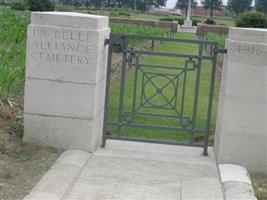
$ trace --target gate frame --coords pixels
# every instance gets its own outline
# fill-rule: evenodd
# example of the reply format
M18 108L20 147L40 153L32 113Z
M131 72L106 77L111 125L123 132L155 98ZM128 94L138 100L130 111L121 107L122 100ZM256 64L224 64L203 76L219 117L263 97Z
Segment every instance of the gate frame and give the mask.
M102 147L105 147L107 139L141 142L163 144L176 145L200 147L203 147L203 155L208 156L208 144L210 132L212 110L213 104L214 90L216 74L217 57L218 53L227 53L227 49L220 49L218 42L203 40L196 40L172 38L144 36L123 34L116 34L110 33L110 38L105 40L105 45L109 45L108 52L107 74L106 83L105 106L103 128ZM194 101L192 116L192 120L194 124L192 124L192 129L178 128L158 126L159 127L144 126L138 125L134 127L149 128L154 128L191 132L204 132L204 144L184 143L172 141L166 141L162 140L137 138L120 136L120 133L116 136L112 136L107 133L109 100L111 76L112 56L113 52L122 54L122 64L120 67L121 70L119 106L119 118L116 124L121 127L123 126L122 119L120 115L123 114L122 108L123 108L124 93L127 62L132 61L132 55L140 54L141 55L154 55L174 57L187 58L191 60L196 59L197 61L197 67L196 82L193 103ZM195 126L198 107L198 101L202 61L203 60L212 60L210 87L207 114L205 130L198 130ZM198 55L183 54L163 52L153 52L155 41L165 42L165 41L181 43L189 43L198 45ZM151 51L145 51L130 49L128 49L128 38L135 38L152 41ZM209 45L211 49L210 56L203 55L203 49ZM131 54L129 60L127 60L127 54ZM132 64L127 63L131 66Z

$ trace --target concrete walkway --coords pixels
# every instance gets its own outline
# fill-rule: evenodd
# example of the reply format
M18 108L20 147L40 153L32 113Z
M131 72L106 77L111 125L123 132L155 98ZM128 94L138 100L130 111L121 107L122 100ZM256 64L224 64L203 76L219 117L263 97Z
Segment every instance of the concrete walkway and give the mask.
M64 153L25 199L26 200L129 200L223 200L222 187L212 149L209 149L209 157L202 157L202 148L197 148L165 145L118 141L113 141L109 140L105 149L100 148L93 154L77 150L69 150Z

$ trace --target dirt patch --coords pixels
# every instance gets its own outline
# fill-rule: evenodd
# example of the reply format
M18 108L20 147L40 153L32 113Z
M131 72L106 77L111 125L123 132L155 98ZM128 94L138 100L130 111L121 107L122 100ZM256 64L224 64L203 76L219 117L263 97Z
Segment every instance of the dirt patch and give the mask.
M0 108L0 200L19 200L29 193L31 190L59 156L61 152L56 149L27 144L23 144L22 141L23 132L21 103L2 101Z
M267 200L267 174L252 174L252 179L253 185L256 195L257 196L258 200Z

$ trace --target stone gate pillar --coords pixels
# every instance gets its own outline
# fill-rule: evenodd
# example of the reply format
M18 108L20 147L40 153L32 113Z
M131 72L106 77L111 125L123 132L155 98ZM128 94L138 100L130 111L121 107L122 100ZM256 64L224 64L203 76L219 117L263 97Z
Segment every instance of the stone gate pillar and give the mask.
M225 58L220 91L219 110L217 120L215 147L218 163L224 163L238 164L242 165L252 172L267 172L267 84L267 29L253 29L231 28L226 45L228 52Z
M105 39L108 38L109 33L108 22L108 17L75 13L59 12L33 12L31 18L31 23L28 29L26 75L24 109L24 141L66 149L71 148L75 148L90 151L94 151L99 145L101 141L105 92L105 81L106 71L107 49L104 44Z

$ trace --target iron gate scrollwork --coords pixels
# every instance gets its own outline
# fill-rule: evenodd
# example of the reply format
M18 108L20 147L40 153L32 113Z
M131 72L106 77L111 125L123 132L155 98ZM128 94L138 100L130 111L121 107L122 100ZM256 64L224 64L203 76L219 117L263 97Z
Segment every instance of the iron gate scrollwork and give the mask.
M109 48L105 111L103 141L103 147L107 139L127 140L168 144L175 144L204 147L203 155L207 155L208 142L211 126L211 120L216 70L217 53L221 50L216 42L170 38L139 36L134 35L111 34L108 42ZM122 129L126 127L174 131L175 134L186 133L191 137L186 141L178 141L128 136L122 133ZM199 127L197 121L197 115L198 113L202 63L206 60L211 61L209 85L209 91L207 97L207 105L205 127ZM159 42L159 46L165 42L170 42L196 45L196 54L190 54L173 52L157 51L155 49L156 42ZM121 56L120 69L120 80L116 80L118 86L111 86L112 66L113 53ZM172 65L143 62L149 56L176 58L181 59L178 64ZM171 125L145 123L146 120L139 120L144 118L148 119L152 117L162 119L164 118L177 120L176 126ZM131 39L135 39L147 41L151 41L152 48L136 48L129 45ZM110 102L110 96L112 91L111 87L115 87L118 94L116 99ZM117 112L116 116L109 116L109 111L113 108L115 102ZM194 141L196 134L200 134L204 137L202 143ZM191 94L192 104L189 113L186 109L189 103L187 96ZM204 52L204 48L209 45L211 49L208 54ZM127 73L131 73L131 78L126 80ZM188 80L193 86L188 89ZM192 77L194 73L194 79L192 84ZM129 98L129 90L132 95ZM109 126L113 127L109 131Z

